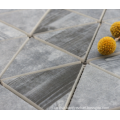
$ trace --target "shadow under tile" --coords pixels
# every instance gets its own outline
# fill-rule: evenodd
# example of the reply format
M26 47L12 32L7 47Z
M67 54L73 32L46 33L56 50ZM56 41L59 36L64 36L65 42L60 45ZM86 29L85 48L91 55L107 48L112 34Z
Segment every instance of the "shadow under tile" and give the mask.
M52 67L69 63L79 61L78 59L63 52L45 44L41 42L40 41L33 38L30 38L30 39L23 48L17 56L9 67L3 75L2 78L9 77L17 75L26 73L35 71L40 70L47 68Z
M71 9L78 12L89 16L95 18L99 19L100 18L103 11L103 9Z
M84 57L84 55L85 55L89 45L91 41L95 31L98 25L97 23L95 24L93 24L82 26L71 28L66 29L62 30L53 31L39 34L36 34L35 36L41 39L51 43L70 52L80 57Z
M11 87L34 102L35 103L44 109L55 109L56 105L54 104L57 104L57 107L62 108L64 107L67 97L67 93L69 93L74 83L75 79L76 79L81 67L81 64L77 65L75 65L62 68L57 69L44 72L42 72L25 76L20 77L16 78L10 79L3 81L4 82Z
M90 65L87 65L85 68L85 69L80 80L73 97L70 104L69 109L71 110L75 110L79 109L81 110L85 110L89 109L90 110L109 109L114 108L118 106L120 106L120 95L119 97L120 91L120 79L117 78L105 72Z
M83 24L92 22L96 22L96 20L91 19L77 14L66 10L60 9L52 9L46 16L40 24L34 33L38 33L47 31L56 29L60 28L73 26Z
M11 59L13 56L17 51L23 43L27 38L28 37L20 37L22 38L10 39L12 40L7 40L0 42L0 74L2 71Z

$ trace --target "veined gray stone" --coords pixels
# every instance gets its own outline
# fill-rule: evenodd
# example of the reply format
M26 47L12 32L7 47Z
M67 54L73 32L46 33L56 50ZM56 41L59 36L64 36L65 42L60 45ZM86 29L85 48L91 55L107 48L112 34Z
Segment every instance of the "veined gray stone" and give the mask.
M28 10L24 10L16 12L12 12L8 14L1 14L0 16L0 20L5 21L5 22L10 24L28 33L30 33L41 18L47 10L45 9L26 9Z
M103 20L110 19L119 18L120 16L120 9L107 9L104 16Z
M0 74L2 71L11 59L13 56L17 51L23 43L27 38L28 37L20 37L22 38L18 38L14 39L14 38L10 40L1 41L0 44Z
M91 41L95 31L98 25L97 22L96 24L92 24L83 26L76 27L62 30L59 30L51 32L47 32L39 34L36 34L35 36L41 39L51 43L68 51L78 56L83 57L85 56L86 52Z
M79 61L79 59L75 58L74 57L67 54L48 45L41 42L40 41L33 38L30 38L30 39L20 52L14 60L7 70L3 75L2 78L9 77L17 75L26 73L35 71L40 70L47 68L52 67L69 63Z
M0 110L36 110L36 108L35 108L20 98L7 89L0 85Z
M81 67L81 64L77 65L74 65L57 69L51 70L45 72L41 72L34 74L23 76L17 78L13 78L5 80L4 82L11 87L34 102L35 103L44 109L54 109L55 104L60 104L58 105L59 109L61 107L63 108L65 104L66 100L67 99L66 94L69 93L74 83L75 79L76 79Z
M56 29L60 28L73 26L83 24L92 22L96 22L96 20L92 19L89 18L84 16L80 15L77 14L66 10L60 9L52 9L46 16L39 26L38 27L35 32L35 33L39 33L42 32Z
M88 65L86 66L81 78L74 94L70 104L69 109L79 109L83 110L90 109L109 109L114 108L120 106L120 95L119 97L120 91L120 79L117 78L105 72L90 65Z
M99 19L100 18L103 11L103 9L71 9L78 12L89 16L95 18Z

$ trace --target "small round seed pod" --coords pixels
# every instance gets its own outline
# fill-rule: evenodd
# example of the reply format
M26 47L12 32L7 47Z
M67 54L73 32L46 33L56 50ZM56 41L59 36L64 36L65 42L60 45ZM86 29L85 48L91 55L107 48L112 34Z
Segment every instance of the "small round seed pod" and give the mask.
M111 37L107 37L109 36L105 37L104 37L101 39L100 40L98 43L97 48L100 54L105 55L110 55L111 54L115 51L116 47L116 41Z
M110 31L113 37L114 36L116 38L118 38L120 35L120 21L116 22L115 22L111 25L110 30Z

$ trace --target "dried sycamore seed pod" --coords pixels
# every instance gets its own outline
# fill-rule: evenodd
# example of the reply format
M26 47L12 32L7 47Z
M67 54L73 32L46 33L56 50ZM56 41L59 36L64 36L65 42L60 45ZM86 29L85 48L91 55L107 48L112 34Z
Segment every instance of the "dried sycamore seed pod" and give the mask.
M113 53L115 51L116 47L116 41L111 37L107 37L109 36L105 37L104 37L101 39L100 40L98 43L97 47L100 54L105 55L109 55Z

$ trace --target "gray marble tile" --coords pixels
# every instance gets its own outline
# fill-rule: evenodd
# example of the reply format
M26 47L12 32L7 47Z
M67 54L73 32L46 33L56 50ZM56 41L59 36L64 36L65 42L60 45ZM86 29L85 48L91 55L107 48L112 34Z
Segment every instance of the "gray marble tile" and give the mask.
M54 103L59 103L59 107L64 107L65 102L66 98L65 95L70 92L71 89L74 83L75 79L76 79L81 67L81 64L77 65L74 65L57 69L51 70L45 72L41 72L34 74L23 76L21 77L8 79L4 81L5 83L17 91L31 100L38 105L44 109L48 109L51 105L51 108L55 106Z
M103 18L103 20L110 19L112 19L120 17L120 9L107 9Z
M14 37L17 37L26 36L26 35L19 31L15 29L4 24L0 22L0 42L1 40L10 39Z
M89 59L102 56L98 51L97 49L97 45L100 39L104 37L108 36L113 38L111 34L110 29L111 25L110 25L103 23L100 28L97 34L94 42L90 51L89 56L88 54L88 59ZM120 46L119 48L120 44L120 41L118 41L116 42L117 46L116 49L114 53L119 52L120 52Z
M35 33L39 33L42 32L56 29L60 28L73 26L87 23L93 22L97 21L92 19L91 19L87 17L82 16L72 12L66 10L58 9L54 9L50 11L38 27L35 32Z
M120 76L120 55L115 56L109 57L101 58L90 62L102 68L115 74L119 76Z
M120 91L120 79L116 78L117 77L111 76L111 75L92 66L88 65L87 65L83 73L79 83L77 87L73 97L70 104L69 109L109 109L114 108L120 106L120 95L119 97Z
M112 25L114 22L120 21L120 18L116 18L116 19L105 20L103 21Z
M44 14L47 10L45 9L26 9L28 10L17 11L19 12L14 12L7 14L0 15L0 20L4 21L16 27L17 27L22 30L28 33L30 33L33 29L40 19Z
M20 9L0 9L0 14L2 14L8 12L12 12Z
M65 106L65 104L67 100L69 93L66 94L54 103L49 107L48 106L47 110L63 110Z
M27 38L28 37L23 37L19 38L10 40L1 41L0 44L0 73L1 73L5 66L6 66L13 56L17 51L23 43Z
M33 38L31 38L23 48L14 60L7 70L3 75L2 78L7 77L13 76L26 73L35 71L51 67L65 64L77 61L79 61L79 60L61 51L56 49L41 42L40 41Z
M89 16L94 18L99 19L100 18L103 11L103 9L71 9L78 12Z
M35 108L20 98L7 89L0 85L0 110L36 110L36 108Z
M72 28L61 30L50 32L43 33L39 34L36 34L35 36L41 39L51 43L68 51L78 56L83 57L85 55L89 45L91 41L95 31L98 25L97 23L95 24L94 24L82 26Z

